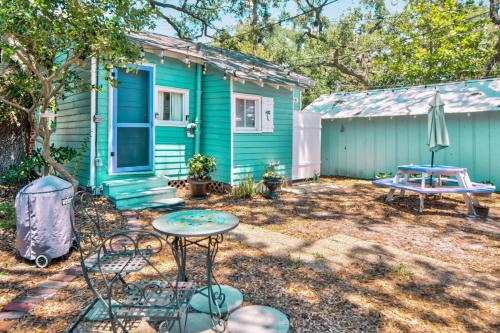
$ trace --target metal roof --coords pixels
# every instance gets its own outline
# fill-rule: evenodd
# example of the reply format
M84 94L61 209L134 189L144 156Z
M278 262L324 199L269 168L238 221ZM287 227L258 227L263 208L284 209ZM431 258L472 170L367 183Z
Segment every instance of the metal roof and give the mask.
M238 80L248 80L261 85L265 83L279 86L296 87L303 89L311 87L314 83L312 79L287 70L280 66L260 58L239 52L219 48L199 43L194 43L182 40L172 37L150 32L143 32L130 34L130 38L143 46L145 51L157 54L158 55L163 49L166 57L175 53L184 57L188 56L192 61L200 63L206 63L215 67L222 71L226 71L228 76L234 75Z
M422 86L415 86L404 88L375 90L351 93L336 93L329 95L322 95L305 108L304 111L319 112L323 114L323 119L362 117L417 115L427 114L432 97L439 89L446 113L467 113L489 111L500 111L500 78L468 81Z

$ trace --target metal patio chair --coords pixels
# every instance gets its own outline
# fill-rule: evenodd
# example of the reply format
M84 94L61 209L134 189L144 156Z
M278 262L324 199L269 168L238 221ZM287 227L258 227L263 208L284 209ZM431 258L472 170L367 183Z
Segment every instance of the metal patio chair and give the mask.
M106 236L102 228L102 221L93 196L91 193L84 191L78 191L73 198L73 213L72 226L74 238L74 245L80 252L82 258L89 272L97 272L96 257L96 249L101 246ZM132 256L129 247L133 245L128 242L127 238L123 238L110 245L110 249L104 248L105 251L111 250L113 255L104 253L101 259L101 263L106 270L113 269L120 270L122 274L139 271L147 264L143 257ZM141 249L143 256L148 258L152 253L150 248ZM120 267L126 262L126 267Z
M190 301L195 291L195 284L180 281L178 269L174 279L170 279L157 269L151 260L151 256L161 252L166 244L174 251L172 241L164 238L158 234L145 230L123 230L107 235L103 231L100 217L92 194L83 191L77 193L73 200L74 215L72 221L74 244L79 253L83 276L93 296L91 303L81 314L68 332L92 332L96 331L121 332L128 332L145 318L152 322L160 323L159 328L164 331L172 327L175 322L179 322L180 331L184 332L185 322ZM147 279L138 280L143 269L148 272ZM150 278L151 274L156 275L154 280ZM179 267L179 260L175 257L178 268Z
M102 243L91 251L91 256L97 260L89 263L84 254L81 259L83 275L88 286L94 296L93 300L70 330L72 332L92 332L97 331L128 332L142 320L146 319L162 332L169 331L175 323L179 323L180 332L184 333L190 301L196 290L194 282L179 282L179 273L175 272L176 278L171 279L157 269L150 256L162 251L165 240L158 234L144 230L124 230L112 234L103 239ZM146 264L142 267L147 274L137 273L133 275L129 264L138 260ZM122 250L117 251L113 250L114 244L125 239L129 245L125 256ZM169 245L172 251L172 242L166 241ZM127 269L129 274L123 274Z

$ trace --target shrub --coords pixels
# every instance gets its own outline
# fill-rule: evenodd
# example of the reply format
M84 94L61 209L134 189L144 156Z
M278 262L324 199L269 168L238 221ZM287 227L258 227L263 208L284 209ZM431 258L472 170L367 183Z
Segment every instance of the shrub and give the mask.
M380 172L378 172L375 177L377 179L381 179L390 178L392 175L392 173Z
M270 161L266 167L265 172L263 175L263 178L283 178L278 172L276 169L280 164L281 163L277 162Z
M253 175L249 174L244 181L241 182L238 187L233 188L231 192L231 196L235 198L251 198L253 197L255 193L256 185L254 182Z
M412 278L413 278L415 274L406 266L403 264L401 263L393 267L393 271L398 274L405 277Z
M194 180L207 180L211 179L210 175L216 168L216 158L208 156L204 156L198 153L191 157L188 162L189 168L189 177Z
M316 183L317 183L321 182L320 173L319 171L315 170L314 171L313 177L312 181Z
M33 171L43 166L44 165L43 160L40 156L35 154L33 157L28 157L22 160L18 165L14 165L9 168L1 177L2 181L10 185L17 185L22 184L33 179L32 175Z
M16 229L16 217L14 205L8 202L1 202L0 205L0 230Z
M0 178L4 183L12 185L17 185L22 184L33 179L34 172L42 169L46 164L41 154L41 149L37 148L34 152L32 157L26 157L17 165L11 166ZM69 147L56 147L52 143L50 150L51 156L60 164L66 164L75 159L74 171L75 175L78 171L82 157L88 146L87 141L84 142L80 151Z

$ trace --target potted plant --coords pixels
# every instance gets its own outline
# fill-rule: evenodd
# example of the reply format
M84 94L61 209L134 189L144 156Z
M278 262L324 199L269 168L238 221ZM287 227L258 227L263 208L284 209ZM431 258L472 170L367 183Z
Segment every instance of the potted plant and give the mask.
M210 175L216 168L216 161L214 157L204 156L198 153L191 157L188 162L189 168L189 172L188 183L190 184L191 194L194 197L203 197L207 195L208 189L208 185L212 179Z
M279 162L270 162L266 169L266 172L264 173L262 181L268 190L266 197L270 199L276 199L278 195L276 191L283 183L283 177L276 171L276 167L279 166Z

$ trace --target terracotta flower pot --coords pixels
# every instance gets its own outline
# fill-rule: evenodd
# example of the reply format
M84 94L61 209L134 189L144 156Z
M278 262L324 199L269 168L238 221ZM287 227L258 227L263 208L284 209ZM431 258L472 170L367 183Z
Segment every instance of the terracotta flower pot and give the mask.
M190 185L191 195L194 197L203 197L207 196L208 190L208 186L210 182L210 180L199 180L189 179L188 182Z
M278 195L276 191L276 190L282 186L283 180L281 177L264 177L263 180L265 186L267 187L268 191L266 197L272 199L276 199Z

